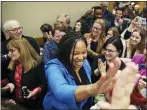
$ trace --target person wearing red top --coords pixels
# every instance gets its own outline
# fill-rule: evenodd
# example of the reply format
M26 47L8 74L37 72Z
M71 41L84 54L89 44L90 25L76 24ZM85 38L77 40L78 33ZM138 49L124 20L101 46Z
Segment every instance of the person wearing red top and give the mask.
M8 67L12 72L9 75L9 83L5 86L9 88L11 93L12 93L12 98L14 103L17 104L23 105L25 108L30 109L37 109L41 108L42 104L42 101L44 97L46 85L47 82L46 81L44 71L44 66L42 62L41 58L30 44L28 41L23 38L19 38L21 39L14 39L9 42L7 47L8 47L10 58L11 56L11 60Z

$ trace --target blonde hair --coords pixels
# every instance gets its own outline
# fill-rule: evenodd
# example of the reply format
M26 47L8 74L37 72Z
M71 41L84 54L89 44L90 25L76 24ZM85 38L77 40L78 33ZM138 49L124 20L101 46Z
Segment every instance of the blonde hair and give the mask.
M8 48L9 49L13 47L14 48L18 49L18 50L20 53L20 61L22 65L23 69L25 73L36 66L41 63L41 58L36 51L26 39L22 38L17 38L19 39L13 39L9 42L7 46ZM8 67L9 69L13 70L15 66L15 61L11 60Z
M101 26L101 34L99 40L98 38L98 43L96 51L98 54L101 54L103 47L103 46L105 42L106 37L105 32L105 27L104 23L100 22L96 20L95 20L93 24L96 23L100 24Z
M104 25L105 27L105 23L104 19L100 18L99 20L99 18L95 20L94 23L100 23Z

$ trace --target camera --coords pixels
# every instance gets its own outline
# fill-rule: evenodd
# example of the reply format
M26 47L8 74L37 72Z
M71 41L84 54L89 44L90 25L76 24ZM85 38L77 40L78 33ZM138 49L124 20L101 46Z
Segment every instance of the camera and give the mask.
M23 86L22 88L22 92L23 96L28 96L28 94L29 94L27 90L27 86Z
M10 59L10 56L7 54L3 55L2 54L1 58L6 60Z

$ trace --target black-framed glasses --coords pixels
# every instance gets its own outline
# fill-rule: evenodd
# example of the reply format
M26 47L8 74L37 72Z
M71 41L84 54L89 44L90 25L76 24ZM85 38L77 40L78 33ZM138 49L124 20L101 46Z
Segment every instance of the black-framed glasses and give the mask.
M11 31L15 32L22 31L23 27L17 27L19 28L15 28L11 30L7 30L7 31Z

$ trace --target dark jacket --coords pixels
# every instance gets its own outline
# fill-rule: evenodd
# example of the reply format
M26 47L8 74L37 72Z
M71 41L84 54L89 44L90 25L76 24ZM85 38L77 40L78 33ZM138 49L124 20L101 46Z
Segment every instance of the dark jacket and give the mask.
M103 16L106 20L110 22L110 27L112 27L112 23L114 22L115 17L114 16L110 11L106 10L105 11L103 15Z
M118 30L120 34L127 28L128 28L128 23L129 25L128 21L124 20L121 26L119 23L119 27L118 25L117 27L113 21L113 25L111 26L118 28Z
M73 31L72 27L68 26L67 30L66 28L66 33L69 32L73 32Z
M19 103L24 105L25 107L30 108L40 108L42 106L42 102L45 94L46 92L47 82L45 77L44 64L42 63L38 65L34 68L33 68L27 72L26 73L22 72L21 89L23 86L27 86L28 89L31 90L31 91L37 87L40 87L42 89L41 93L37 94L36 98L35 99L31 98L27 100L25 99L22 101L17 101L15 95L13 91L12 98L15 100ZM15 86L15 81L14 77L15 73L15 69L8 75L10 82L12 82Z
M124 34L124 39L126 40L130 38L131 36L131 32L128 31L128 28Z
M92 79L92 83L94 83L99 80L99 79L101 76L101 75L100 73L97 77L94 73L94 70L97 69L98 65L98 59L101 59L104 63L106 60L106 59L104 55L98 55L97 57L92 64L91 68L92 70L92 77L91 75ZM124 62L121 60L121 64L119 70L123 70L126 66ZM106 71L107 71L109 67L106 61Z

